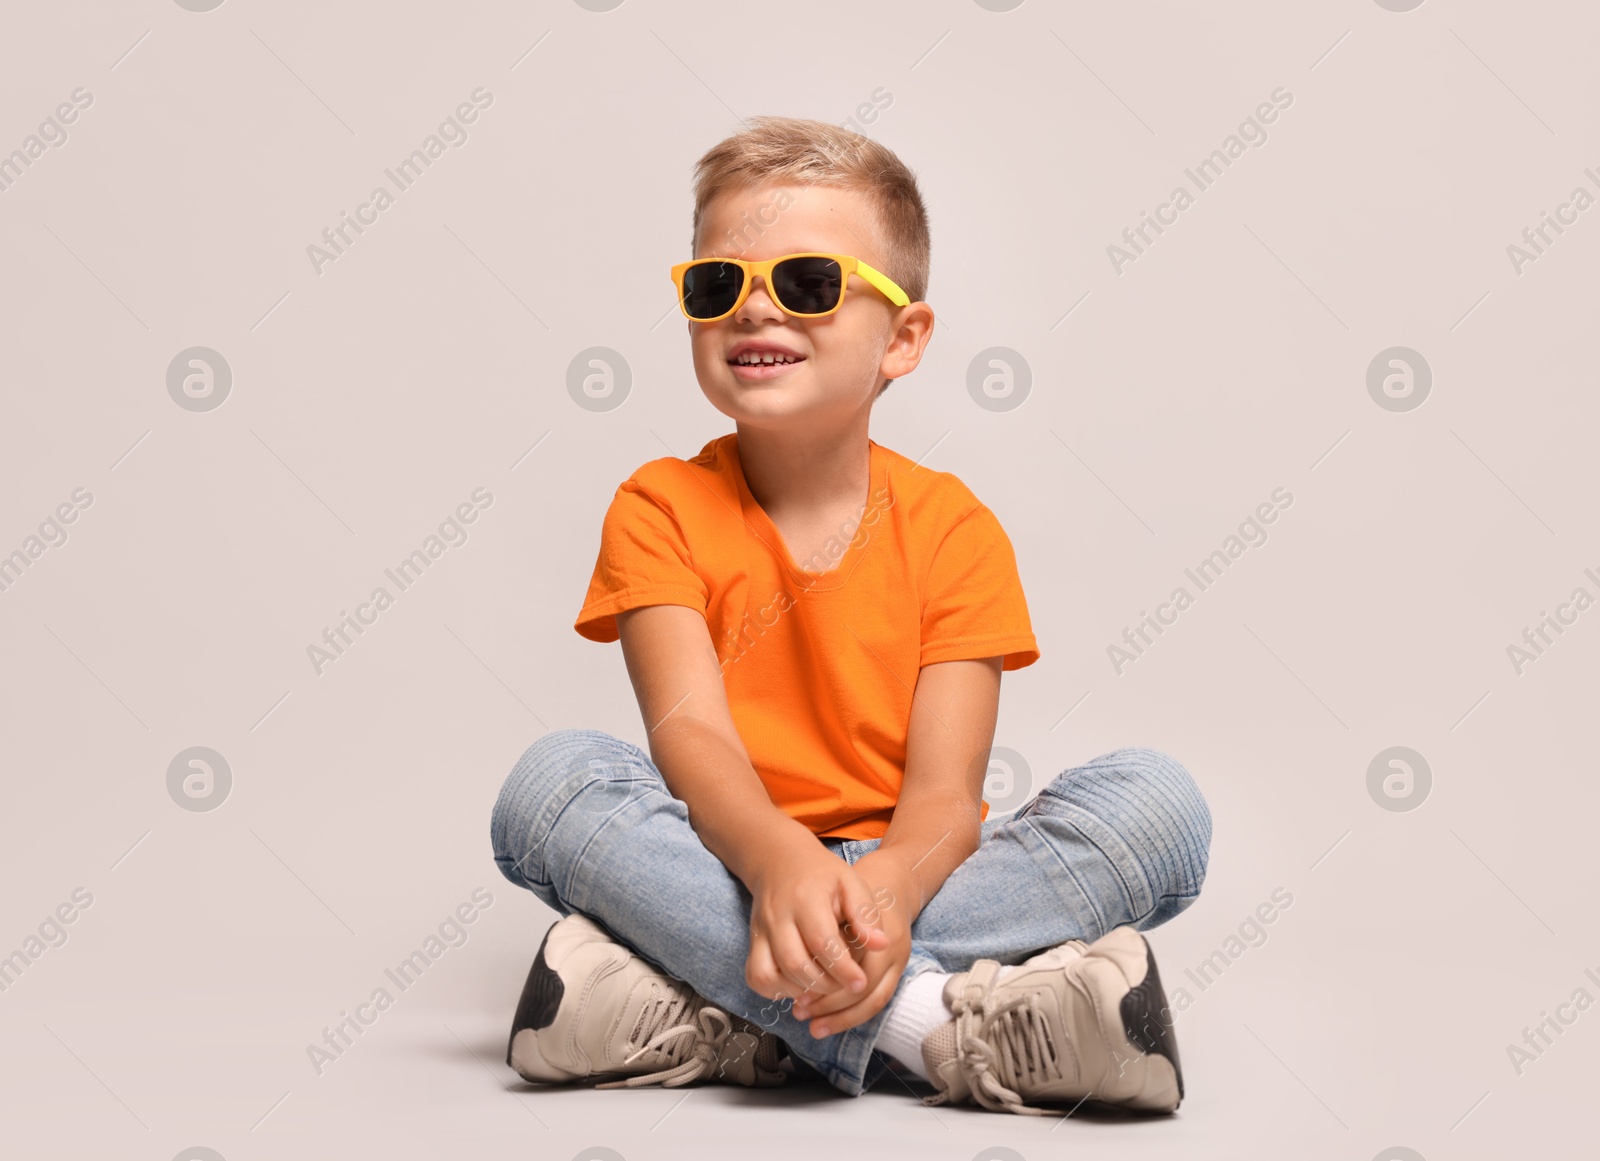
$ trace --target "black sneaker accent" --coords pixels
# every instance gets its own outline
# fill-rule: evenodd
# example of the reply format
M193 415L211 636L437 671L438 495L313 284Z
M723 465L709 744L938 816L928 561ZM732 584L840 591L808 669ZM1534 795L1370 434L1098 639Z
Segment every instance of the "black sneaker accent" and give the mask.
M518 1032L527 1028L541 1029L553 1023L564 994L564 984L559 975L546 964L545 950L550 934L547 930L528 975L517 1006L507 1050L506 1063L511 1066L511 1045Z
M1153 954L1141 933L1147 959L1147 972L1140 984L1129 991L1121 1001L1120 1012L1128 1039L1145 1053L1165 1056L1173 1067L1181 1100L1184 1094L1182 1074L1175 1037L1172 1030L1171 1015Z

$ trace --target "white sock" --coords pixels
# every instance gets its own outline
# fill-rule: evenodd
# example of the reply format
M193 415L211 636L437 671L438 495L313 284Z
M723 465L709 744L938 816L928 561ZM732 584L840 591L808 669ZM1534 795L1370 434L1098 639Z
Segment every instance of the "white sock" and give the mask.
M931 970L918 974L909 981L893 1004L879 1032L875 1047L891 1057L922 1079L931 1083L922 1058L921 1046L924 1038L938 1027L954 1017L942 998L942 990L951 976L947 973Z
M954 1017L943 999L942 992L952 973L925 971L912 978L903 988L880 1029L875 1047L924 1080L932 1082L926 1071L921 1049L923 1040L937 1028ZM1003 978L1015 967L1008 965L1001 967L997 978Z

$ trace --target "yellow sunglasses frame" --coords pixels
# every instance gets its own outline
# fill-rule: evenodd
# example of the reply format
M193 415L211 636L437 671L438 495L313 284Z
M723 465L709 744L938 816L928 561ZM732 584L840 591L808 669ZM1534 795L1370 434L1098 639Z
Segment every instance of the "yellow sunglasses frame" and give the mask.
M758 275L766 286L768 296L779 309L792 316L802 318L820 318L834 313L841 308L848 293L850 275L856 274L884 295L896 307L909 305L909 296L890 278L854 256L827 252L797 252L759 261L713 256L689 260L671 267L671 277L676 289L679 309L689 321L710 323L726 318L735 313L744 305ZM831 259L840 265L842 276L841 294L838 303L828 311L816 313L801 313L788 309L772 291L770 279L773 268L780 262L798 257L819 257ZM684 275L693 266L714 263L737 265L744 273L743 286L734 304L723 314L709 318L699 318L689 315L684 304Z

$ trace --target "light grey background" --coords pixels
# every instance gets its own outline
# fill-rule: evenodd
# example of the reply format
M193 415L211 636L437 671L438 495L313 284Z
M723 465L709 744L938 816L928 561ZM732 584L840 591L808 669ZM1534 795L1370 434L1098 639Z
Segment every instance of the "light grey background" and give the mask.
M36 1158L169 1158L194 1145L227 1157L570 1157L587 1145L650 1157L976 1154L1330 1158L1576 1156L1593 1090L1600 1011L1588 1011L1519 1076L1506 1048L1581 987L1600 1000L1593 841L1600 608L1590 610L1518 675L1506 648L1580 586L1600 598L1593 328L1600 208L1590 207L1519 273L1506 249L1600 170L1594 13L1582 3L1348 2L1097 5L643 3L321 4L230 0L208 13L143 2L9 5L0 21L0 152L15 149L80 86L94 101L1 196L4 423L0 427L0 554L15 551L80 487L93 501L0 598L5 808L0 814L0 954L19 947L78 888L94 901L0 996L0 1152ZM873 438L962 479L998 514L1014 542L1043 659L1007 677L996 744L1019 754L1030 786L1117 745L1156 745L1185 761L1216 817L1210 876L1200 902L1152 939L1173 989L1280 887L1295 901L1179 1018L1189 1097L1175 1119L1124 1124L922 1108L891 1079L855 1102L819 1090L535 1091L500 1063L516 990L552 913L499 878L489 858L487 813L513 760L543 730L585 725L644 740L620 655L572 632L612 490L645 460L693 454L731 425L698 394L666 270L687 255L692 161L754 113L846 121L884 90L868 130L916 169L931 210L936 335L923 366L880 401ZM494 900L452 948L320 1077L305 1050L478 889ZM1294 504L1120 677L1106 651L1278 487ZM458 543L319 676L306 650L480 487L493 498ZM479 87L493 96L468 133L319 274L306 250ZM1105 250L1281 86L1294 103L1120 275ZM1420 353L1434 378L1422 407L1390 412L1367 393L1368 363L1395 345ZM568 363L594 345L614 350L633 375L622 407L591 413L567 394ZM1419 808L1398 813L1368 794L1368 763L1394 745L1425 756L1433 786ZM223 756L233 785L217 810L182 809L167 790L168 764L197 745ZM233 387L215 410L188 411L167 390L169 363L195 345L225 357ZM988 411L967 392L969 362L991 346L1014 350L1033 375L1021 407Z

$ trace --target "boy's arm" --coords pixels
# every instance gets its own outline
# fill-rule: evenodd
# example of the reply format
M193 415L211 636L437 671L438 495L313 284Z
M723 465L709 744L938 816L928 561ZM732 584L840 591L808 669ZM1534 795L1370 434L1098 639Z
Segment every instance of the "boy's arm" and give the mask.
M879 877L889 878L898 904L903 893L908 926L937 892L951 873L979 847L981 820L981 799L998 712L1002 657L934 663L920 669L908 728L906 764L899 799L879 847L857 863L865 878L876 885Z
M651 756L673 795L687 806L691 826L703 843L750 891L750 948L745 971L747 984L760 995L779 1000L797 995L832 996L845 989L865 990L866 973L839 939L845 923L850 921L864 948L881 949L889 938L874 916L871 891L853 868L830 852L809 829L774 805L740 738L729 707L720 667L703 614L686 606L659 605L631 609L616 616L624 655L648 733Z
M748 887L763 862L787 846L818 843L809 829L783 812L771 800L742 743L728 705L719 662L702 615L689 607L662 605L625 610L616 617L624 657L646 727L650 753L673 795L688 805L691 824L704 845Z
M908 730L906 762L900 795L880 846L858 859L854 868L881 906L874 915L888 935L887 947L872 948L852 942L868 979L866 995L803 995L793 1011L796 1018L810 1021L813 1036L832 1035L870 1019L890 999L909 958L911 924L957 866L978 848L981 831L980 802L998 710L1002 657L934 663L920 669Z

